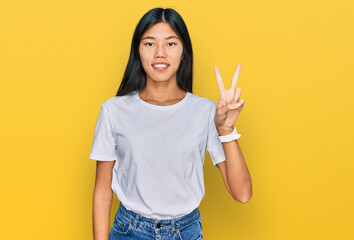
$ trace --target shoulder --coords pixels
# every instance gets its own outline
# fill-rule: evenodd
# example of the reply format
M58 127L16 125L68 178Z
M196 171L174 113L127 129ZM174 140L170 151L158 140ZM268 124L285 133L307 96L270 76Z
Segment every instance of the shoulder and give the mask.
M193 103L197 105L199 107L205 107L209 109L210 110L216 109L217 104L212 100L206 97L199 96L195 94L191 93L190 92L190 97Z
M111 97L107 99L102 102L102 107L106 109L110 109L116 107L120 105L121 106L125 106L123 105L131 103L133 98L134 98L134 93L132 92L125 95L119 96L117 96Z
M191 94L191 98L194 100L190 102L195 102L196 104L194 105L195 111L204 116L205 116L206 120L207 118L209 122L209 127L211 122L212 122L215 115L217 104L212 100L206 97L199 96L194 94Z

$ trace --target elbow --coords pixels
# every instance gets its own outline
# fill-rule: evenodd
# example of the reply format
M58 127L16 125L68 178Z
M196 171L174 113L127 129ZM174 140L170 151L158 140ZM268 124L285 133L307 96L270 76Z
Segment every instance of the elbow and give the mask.
M234 199L239 202L244 204L248 202L252 197L253 193L252 189L252 185L250 181L249 184L240 191L239 191L237 195L234 196Z
M247 185L243 185L243 186L237 188L237 191L230 191L232 192L231 196L232 195L234 199L235 200L239 202L244 204L248 202L251 198L253 194L252 187L252 185L250 181Z
M244 204L246 203L251 199L252 195L248 196L247 197L242 199L240 202Z
M250 193L250 194L242 196L233 196L234 199L239 202L244 204L248 202L251 198L252 197L252 193Z

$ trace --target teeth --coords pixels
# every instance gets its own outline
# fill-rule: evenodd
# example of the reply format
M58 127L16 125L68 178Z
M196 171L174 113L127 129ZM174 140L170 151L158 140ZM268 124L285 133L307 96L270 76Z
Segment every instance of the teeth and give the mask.
M157 67L166 67L168 65L160 64L157 64L153 66Z

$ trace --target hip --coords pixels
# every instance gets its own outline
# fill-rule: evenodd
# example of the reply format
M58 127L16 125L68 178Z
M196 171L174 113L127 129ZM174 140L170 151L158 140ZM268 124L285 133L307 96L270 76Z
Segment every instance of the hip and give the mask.
M119 207L115 215L114 221L112 225L109 237L110 240L115 240L119 239L124 240L134 239L149 240L161 239L172 240L203 240L202 230L202 226L199 207L195 208L191 213L181 217L168 220L158 220L145 217L133 211L127 209L120 203Z

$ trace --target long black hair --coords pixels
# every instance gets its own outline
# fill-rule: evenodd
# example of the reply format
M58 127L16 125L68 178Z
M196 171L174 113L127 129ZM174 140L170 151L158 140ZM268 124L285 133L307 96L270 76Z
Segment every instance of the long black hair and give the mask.
M163 22L167 22L176 33L183 43L183 50L182 57L184 61L181 63L177 72L177 85L184 90L192 93L193 73L193 54L191 40L185 23L181 16L174 10L170 8L155 8L148 11L140 20L135 29L132 41L130 54L127 66L125 70L124 75L116 96L120 96L125 95L133 91L145 88L146 84L146 73L142 66L139 51L139 45L142 37L146 30L157 23Z

